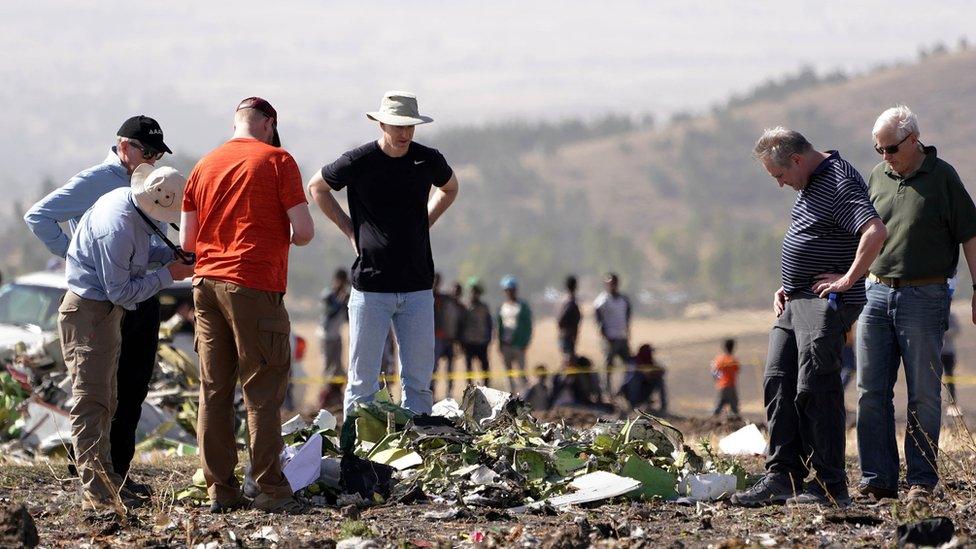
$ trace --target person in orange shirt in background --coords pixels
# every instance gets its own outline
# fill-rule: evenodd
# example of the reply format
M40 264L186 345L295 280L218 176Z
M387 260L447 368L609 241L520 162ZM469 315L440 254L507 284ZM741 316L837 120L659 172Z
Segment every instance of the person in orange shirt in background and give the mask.
M739 362L733 355L735 344L735 339L726 339L723 343L724 352L717 355L711 364L712 374L716 381L718 392L717 404L712 416L718 416L727 404L734 416L739 416L739 400L737 390L737 379L740 368Z

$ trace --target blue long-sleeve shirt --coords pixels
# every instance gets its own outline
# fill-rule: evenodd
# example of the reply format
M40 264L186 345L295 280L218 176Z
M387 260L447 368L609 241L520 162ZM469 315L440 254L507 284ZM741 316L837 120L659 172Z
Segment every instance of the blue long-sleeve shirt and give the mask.
M26 212L24 219L32 233L55 255L65 259L71 237L63 231L59 223L67 222L73 234L83 214L102 196L112 190L122 187L129 187L130 177L113 147L103 162L75 175L63 186L53 191L39 201Z
M96 201L78 223L68 247L66 261L66 276L69 290L86 299L111 302L128 310L134 310L137 304L149 298L173 283L169 269L162 268L149 272L150 264L165 265L173 260L173 251L165 246L154 246L151 242L152 229L138 213L130 189L126 187L110 191Z

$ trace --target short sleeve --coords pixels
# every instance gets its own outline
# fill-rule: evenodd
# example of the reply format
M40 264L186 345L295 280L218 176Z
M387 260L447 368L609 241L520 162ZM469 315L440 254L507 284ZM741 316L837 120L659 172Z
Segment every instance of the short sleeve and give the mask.
M976 208L972 199L955 170L951 170L947 177L947 190L949 201L949 230L957 243L965 243L976 235Z
M278 195L280 203L285 211L300 204L307 203L307 201L302 182L300 171L295 161L291 155L286 153L280 160L278 164Z
M862 179L858 177L847 177L838 181L836 191L832 213L834 221L839 227L852 234L857 235L863 226L870 220L879 216L872 204L865 184Z
M350 182L352 178L352 161L348 154L343 154L334 162L325 166L321 170L321 174L323 178L329 185L332 189L337 191L346 187Z
M435 149L431 149L431 164L432 184L437 187L441 187L448 183L453 175L453 171L442 154Z
M197 170L195 167L191 172L190 176L185 186L182 203L182 211L187 212L194 212L198 210L198 207L194 196L197 184Z

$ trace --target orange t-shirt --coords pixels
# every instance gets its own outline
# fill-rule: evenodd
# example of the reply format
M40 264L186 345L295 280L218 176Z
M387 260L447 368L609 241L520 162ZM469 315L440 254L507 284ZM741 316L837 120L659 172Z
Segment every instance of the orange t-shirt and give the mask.
M712 363L712 370L716 380L716 386L720 389L735 387L738 373L740 367L739 363L735 357L725 353L716 356Z
M302 203L307 203L299 169L293 157L284 150L250 138L234 138L209 153L198 162L191 173L185 189L182 210L188 212L197 211L198 231L195 251L197 255L194 276L220 280L263 291L284 292L286 288L288 257L291 235L287 210Z

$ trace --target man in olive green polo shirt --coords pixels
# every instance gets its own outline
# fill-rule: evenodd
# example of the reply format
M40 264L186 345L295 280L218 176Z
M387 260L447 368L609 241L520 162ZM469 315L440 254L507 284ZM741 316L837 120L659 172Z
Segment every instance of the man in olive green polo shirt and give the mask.
M877 259L871 265L867 284L867 302L858 321L857 365L858 401L857 435L862 478L858 492L863 496L878 498L898 498L899 455L896 444L893 393L900 363L904 363L908 389L907 428L904 444L910 500L928 499L938 483L937 452L941 421L941 348L949 312L948 278L955 274L962 244L970 274L976 278L976 207L953 167L937 156L936 148L920 143L917 117L907 106L898 106L882 112L873 129L875 148L884 160L873 169L868 182L870 200L887 228L888 236ZM976 324L976 296L972 318Z

